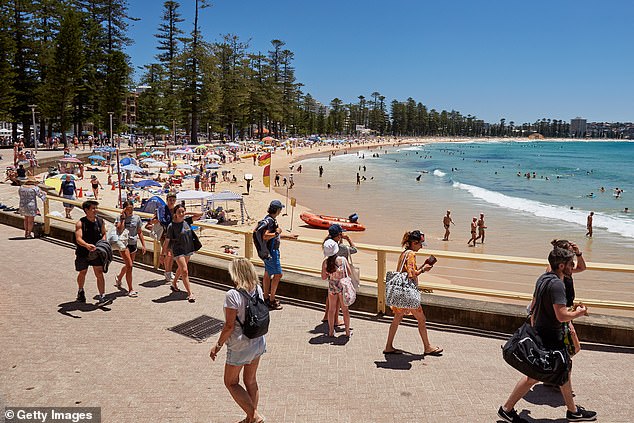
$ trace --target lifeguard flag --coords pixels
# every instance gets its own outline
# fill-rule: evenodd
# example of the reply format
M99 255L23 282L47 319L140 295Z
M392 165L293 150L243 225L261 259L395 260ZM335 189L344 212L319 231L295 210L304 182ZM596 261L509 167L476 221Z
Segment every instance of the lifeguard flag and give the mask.
M258 165L261 166L266 166L271 164L271 153L266 153L262 155L261 155L258 160Z
M265 187L270 187L270 165L266 165L263 170L263 183ZM268 159L270 164L270 156Z

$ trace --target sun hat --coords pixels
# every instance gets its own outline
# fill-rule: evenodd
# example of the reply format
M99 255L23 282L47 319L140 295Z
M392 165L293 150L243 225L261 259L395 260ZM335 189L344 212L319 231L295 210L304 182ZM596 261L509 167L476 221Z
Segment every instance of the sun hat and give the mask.
M324 256L329 257L337 254L339 250L339 246L338 246L337 242L331 239L329 239L324 242L323 247Z
M328 230L330 237L334 237L339 235L346 231L346 230L342 228L339 224L332 224L329 228Z

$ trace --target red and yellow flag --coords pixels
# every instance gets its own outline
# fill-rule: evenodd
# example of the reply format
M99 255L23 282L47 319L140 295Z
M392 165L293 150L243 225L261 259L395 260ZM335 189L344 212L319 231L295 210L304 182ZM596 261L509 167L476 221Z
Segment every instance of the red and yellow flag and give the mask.
M266 153L260 156L259 155L258 164L260 166L266 166L271 164L271 153Z
M268 165L266 165L263 170L263 183L265 187L270 187L270 164ZM269 158L269 164L270 162L270 156Z

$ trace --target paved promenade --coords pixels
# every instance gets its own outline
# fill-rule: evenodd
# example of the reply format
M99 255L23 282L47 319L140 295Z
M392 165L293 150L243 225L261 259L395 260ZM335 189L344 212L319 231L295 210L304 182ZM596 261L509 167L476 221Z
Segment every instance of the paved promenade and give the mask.
M222 319L223 290L194 285L197 301L190 305L183 295L172 295L157 273L137 268L133 271L140 298L120 297L113 285L115 273L122 267L120 262L113 263L106 277L108 294L115 300L110 306L96 307L89 301L97 291L94 276L88 275L86 289L89 304L75 304L76 287L72 248L53 239L20 240L21 230L0 225L2 292L0 302L0 406L101 406L104 423L144 422L238 422L244 416L223 385L224 349L216 363L208 359L209 350L217 335L202 344L166 329L204 314ZM382 353L389 322L357 313L352 321L353 335L347 344L341 336L332 342L325 337L321 306L286 302L284 309L273 313L267 353L263 356L259 372L260 410L269 422L497 422L496 411L520 376L503 362L500 349L504 337L462 329L430 325L430 340L446 349L443 357L422 357L422 346L414 324L401 326L394 345L411 353L386 359ZM599 413L599 421L613 423L634 421L633 351L621 348L589 345L575 360L574 386L578 403ZM534 422L565 422L562 396L540 385L517 405L521 415Z

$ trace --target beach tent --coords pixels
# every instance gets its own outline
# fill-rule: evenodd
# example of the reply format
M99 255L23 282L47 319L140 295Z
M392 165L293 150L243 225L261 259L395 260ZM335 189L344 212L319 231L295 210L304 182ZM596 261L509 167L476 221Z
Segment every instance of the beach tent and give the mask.
M120 162L119 162L121 166L134 165L138 164L137 163L135 159L128 157L121 159Z
M148 213L154 213L158 208L162 213L166 204L162 198L158 196L151 197L145 202L142 205L137 211Z
M153 180L142 180L134 184L134 188L157 187L159 187L163 186L159 183Z
M245 207L244 202L242 195L227 190L222 192L214 193L210 193L211 195L207 200L208 210L215 210L215 203L218 202L224 201L225 203L229 201L238 201L240 205L241 219L241 223L244 224L245 216L246 215L248 219L249 217Z

